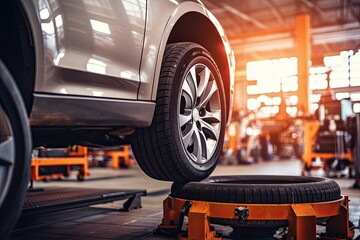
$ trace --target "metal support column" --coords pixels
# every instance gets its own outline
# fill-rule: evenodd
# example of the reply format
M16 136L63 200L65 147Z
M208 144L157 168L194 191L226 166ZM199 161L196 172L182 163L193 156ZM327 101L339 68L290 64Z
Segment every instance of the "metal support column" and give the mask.
M309 81L309 68L311 57L311 50L310 27L310 18L308 14L298 14L295 19L296 25L295 29L296 37L296 51L298 62L298 111L302 110L304 114L308 114L310 110L310 102L309 98L310 94Z
M293 205L291 208L289 223L288 234L287 239L310 240L316 240L316 214L311 204L303 204L299 205Z

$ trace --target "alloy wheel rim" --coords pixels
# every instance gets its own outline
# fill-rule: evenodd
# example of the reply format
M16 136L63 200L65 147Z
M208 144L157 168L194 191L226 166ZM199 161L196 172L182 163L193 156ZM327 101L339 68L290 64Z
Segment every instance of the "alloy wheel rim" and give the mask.
M5 111L2 107L0 102L0 207L4 203L9 187L13 173L13 170L15 162L15 143L13 133L9 119Z
M179 104L178 123L179 128L183 145L190 159L191 163L195 164L201 167L209 161L213 155L218 144L221 126L221 102L219 89L214 76L210 69L205 64L194 64L187 73L183 82L182 85Z

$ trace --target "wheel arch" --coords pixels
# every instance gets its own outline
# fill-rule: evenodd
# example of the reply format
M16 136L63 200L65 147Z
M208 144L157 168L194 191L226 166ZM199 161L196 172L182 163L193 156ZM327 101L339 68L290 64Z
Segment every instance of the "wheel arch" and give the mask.
M195 12L191 12L185 14L177 21L172 30L167 42L168 44L172 43L181 42L193 42L197 43L201 45L208 50L216 62L221 74L224 84L225 89L230 88L230 72L225 70L230 68L223 42L219 34L214 25L208 18L201 14Z
M33 40L30 26L22 4L18 1L2 1L0 4L0 26L1 32L9 36L5 38L0 38L0 42L1 46L0 51L0 57L12 75L20 91L25 104L28 116L30 115L33 99L33 94L35 78L35 56Z
M161 66L162 59L166 44L181 42L194 42L199 44L208 50L214 59L219 69L225 89L227 115L228 121L231 117L231 113L233 102L234 81L235 69L235 59L228 40L218 20L207 10L203 7L196 4L192 6L192 11L186 11L180 7L176 10L174 15L169 20L165 32L163 33L159 55L157 61L157 70L159 65ZM155 82L153 90L153 95L152 99L156 98L158 74L155 74Z

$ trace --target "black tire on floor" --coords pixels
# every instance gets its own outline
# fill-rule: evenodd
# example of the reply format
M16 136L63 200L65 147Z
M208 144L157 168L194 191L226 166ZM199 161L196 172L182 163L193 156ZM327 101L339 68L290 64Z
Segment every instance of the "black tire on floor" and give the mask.
M233 203L266 204L304 203L316 202L320 202L336 200L341 198L340 188L336 182L330 179L317 177L285 176L264 176L251 175L247 176L225 176L211 177L200 182L178 183L173 183L171 190L171 197L193 200L208 201L216 202Z
M31 147L32 147L29 127L25 107L19 91L11 75L0 59L0 220L0 239L6 239L9 235L21 211L30 177L30 167Z
M155 113L150 127L137 130L131 138L132 148L138 164L147 175L155 179L182 182L204 179L212 173L216 165L222 149L225 127L225 95L221 76L215 62L207 51L200 45L189 42L169 44L165 52L158 87ZM185 142L187 132L191 139Z

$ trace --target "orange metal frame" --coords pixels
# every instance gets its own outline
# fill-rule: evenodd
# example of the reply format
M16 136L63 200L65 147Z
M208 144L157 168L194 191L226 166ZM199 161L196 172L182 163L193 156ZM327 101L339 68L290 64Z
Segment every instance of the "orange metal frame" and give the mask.
M121 168L120 167L120 158L123 158L123 166L124 164L125 168L129 168L131 166L130 147L131 146L123 146L123 150L109 151L105 151L104 155L112 158L112 168L117 169Z
M223 149L227 149L225 150L231 149L232 154L236 154L237 149L241 146L240 137L239 139L240 124L237 122L232 122L231 125L228 126L226 130L227 131L228 141L223 143Z
M79 170L79 175L85 176L89 176L88 167L87 148L85 147L78 146L76 152L70 152L68 157L64 157L42 158L33 158L31 164L31 172L32 170L31 176L32 180L42 180L52 178L59 178L63 177L63 174L59 174L43 175L39 176L39 168L43 166L67 166L67 171L69 174L71 170L71 166L81 166L81 170Z
M188 214L188 233L187 237L181 237L181 239L203 240L213 239L223 239L216 236L216 232L211 229L210 224L210 218L239 219L235 214L235 209L240 207L248 209L249 213L245 220L287 220L289 224L286 240L316 240L316 218L322 218L331 217L326 224L326 233L329 237L325 239L339 240L352 238L354 234L349 228L348 196L345 196L338 200L327 202L311 203L289 204L253 204L208 202L191 200L192 204ZM178 224L181 210L187 200L183 199L169 197L163 201L163 219L162 224L158 226L161 229L176 229Z
M304 124L304 152L302 155L302 160L304 165L303 170L303 174L306 170L311 169L315 169L312 165L312 160L317 157L320 157L321 159L324 163L324 167L326 166L326 162L327 160L332 158L347 159L352 162L353 160L352 154L351 151L349 151L343 154L325 153L317 153L313 152L313 147L315 143L316 139L316 135L318 131L319 127L319 122L316 120L307 120Z

